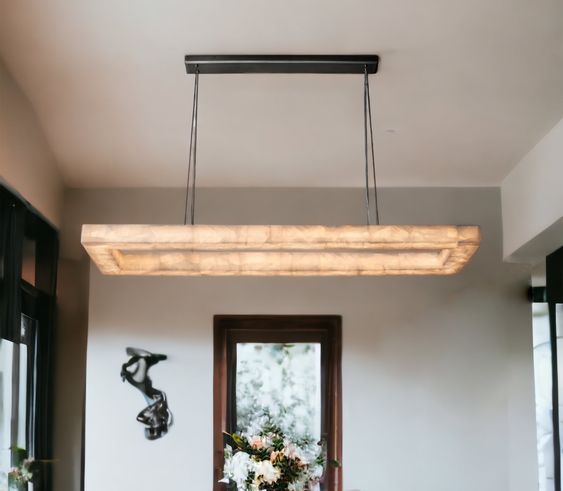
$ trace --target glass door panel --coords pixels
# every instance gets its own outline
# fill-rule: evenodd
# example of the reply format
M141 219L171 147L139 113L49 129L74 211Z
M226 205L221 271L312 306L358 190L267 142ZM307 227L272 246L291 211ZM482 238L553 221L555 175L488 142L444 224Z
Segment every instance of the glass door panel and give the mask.
M236 427L238 432L257 433L265 414L288 435L298 438L311 438L319 442L321 438L321 343L236 343Z
M555 491L554 480L554 453L552 409L552 374L551 359L552 353L550 341L550 331L548 303L533 303L533 348L535 387L537 433L537 439L539 491Z
M558 303L554 305L555 317L555 329L556 333L557 355L556 364L557 362L558 386L558 414L559 440L563 432L563 350L563 303ZM561 477L561 472L560 468L563 455L561 444L559 444L559 456L558 460L559 472L559 479L558 486L553 487L557 491L561 490L562 486ZM563 277L563 271L561 273Z

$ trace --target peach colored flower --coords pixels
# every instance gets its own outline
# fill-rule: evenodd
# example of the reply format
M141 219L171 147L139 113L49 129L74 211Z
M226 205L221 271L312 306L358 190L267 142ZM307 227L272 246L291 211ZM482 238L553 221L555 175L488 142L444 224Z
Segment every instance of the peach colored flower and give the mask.
M250 443L251 447L255 449L259 449L263 448L263 442L261 437L259 436L253 436L250 441Z

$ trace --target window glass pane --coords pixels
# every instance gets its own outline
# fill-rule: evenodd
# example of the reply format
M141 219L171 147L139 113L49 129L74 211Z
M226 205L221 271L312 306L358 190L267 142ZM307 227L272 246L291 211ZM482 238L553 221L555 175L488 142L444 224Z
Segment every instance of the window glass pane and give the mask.
M19 344L19 370L18 395L17 414L15 424L16 434L13 440L17 447L23 449L27 449L26 427L27 417L27 365L28 361L27 354L27 346L23 344Z
M317 343L300 343L290 344L268 343L238 343L236 347L237 351L236 382L236 421L237 431L255 433L262 415L267 412L286 434L298 438L309 437L320 441L321 435L321 345Z
M13 361L14 343L0 338L0 483L8 485L5 479L11 463L11 456L9 450L11 446L11 433L12 383L12 369Z
M19 379L19 404L18 427L18 447L27 449L27 454L30 458L35 455L34 443L35 437L35 417L37 377L37 345L36 347L37 339L36 333L37 327L37 320L22 314L21 319L21 335L26 344L20 344Z
M552 408L552 378L550 333L548 303L533 303L533 343L536 409L539 483L539 491L554 491L554 458ZM558 339L558 349L562 348Z
M33 346L29 347L25 342L35 342L35 320L22 314L21 323L21 343L15 343L0 338L0 490L7 485L5 481L7 473L13 464L13 453L10 449L24 449L29 456L33 456L33 417L32 419L35 396L36 379L35 368L30 372L29 366L35 367L35 360L28 360L36 351ZM28 429L28 420L31 424Z
M555 307L556 329L557 345L557 352L558 356L557 360L558 380L559 422L559 428L560 440L563 435L563 361L563 304L556 304ZM563 452L561 452L561 461L563 461Z

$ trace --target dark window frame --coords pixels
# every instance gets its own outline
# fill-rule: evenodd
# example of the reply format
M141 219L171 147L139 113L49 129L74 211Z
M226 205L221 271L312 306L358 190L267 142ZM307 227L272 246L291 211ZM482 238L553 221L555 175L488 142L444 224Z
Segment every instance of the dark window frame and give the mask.
M34 395L29 393L33 384L28 384L28 401L34 401L33 407L28 407L26 425L28 432L27 439L27 450L33 450L33 458L44 461L52 460L53 409L53 344L56 302L56 287L58 256L58 232L41 214L15 192L0 183L0 337L19 344L25 344L34 351L35 371L37 375ZM35 280L33 285L22 279L22 266L24 242L26 238L35 242ZM52 487L52 473L51 464L43 464L40 481L35 485L35 491L50 491ZM22 314L34 320L34 334L21 337L21 326ZM29 431L32 417L34 430L33 441L30 441Z
M546 299L548 304L550 328L550 332L552 383L552 411L553 433L554 469L554 486L555 491L561 491L562 487L561 458L561 431L559 419L560 415L559 403L560 393L558 366L557 326L556 311L557 304L563 304L563 247L547 256L546 261Z
M218 482L222 477L225 443L223 433L234 431L234 399L236 360L236 343L245 342L274 342L278 343L301 342L319 342L321 346L322 420L322 434L327 438L327 459L342 462L342 387L341 364L342 340L342 316L323 315L215 315L214 320L214 404L213 413L214 417L213 490L219 491L227 488ZM342 467L328 466L324 491L342 491Z

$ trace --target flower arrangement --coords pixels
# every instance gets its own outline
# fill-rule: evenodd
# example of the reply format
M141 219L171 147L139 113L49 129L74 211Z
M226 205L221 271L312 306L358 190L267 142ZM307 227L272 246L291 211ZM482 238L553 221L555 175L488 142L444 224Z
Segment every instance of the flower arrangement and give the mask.
M18 447L14 447L10 449L13 465L7 473L0 473L0 489L8 489L13 490L28 489L27 483L32 483L36 484L41 472L41 468L44 463L53 462L48 460L39 460L28 457L27 450Z
M299 441L291 441L278 426L268 420L257 434L250 435L244 434L225 434L232 444L225 447L224 477L220 482L236 485L237 491L320 491L320 486L324 473L326 460L324 446L313 442L305 438Z
M19 466L12 467L8 473L8 478L9 482L15 485L21 485L33 482L36 472L37 472L39 463L34 459L24 459Z

